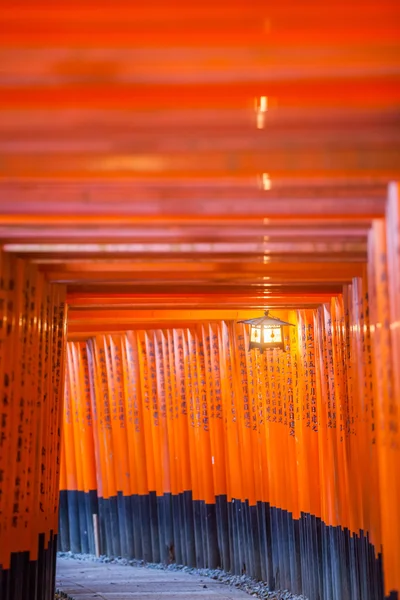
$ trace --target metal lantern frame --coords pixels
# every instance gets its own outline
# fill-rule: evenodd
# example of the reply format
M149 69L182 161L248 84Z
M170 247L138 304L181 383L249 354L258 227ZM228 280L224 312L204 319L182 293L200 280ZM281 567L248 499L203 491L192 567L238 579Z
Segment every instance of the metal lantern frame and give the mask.
M295 326L291 323L288 323L270 315L267 309L263 317L239 321L241 323L250 325L249 350L253 348L258 348L262 354L265 350L277 348L285 351L283 326Z

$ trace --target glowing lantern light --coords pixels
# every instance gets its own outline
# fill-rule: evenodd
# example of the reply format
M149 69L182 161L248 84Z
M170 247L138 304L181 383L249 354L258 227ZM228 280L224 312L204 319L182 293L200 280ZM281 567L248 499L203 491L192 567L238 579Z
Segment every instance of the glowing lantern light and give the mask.
M278 348L284 350L284 343L283 326L292 326L294 325L269 315L269 311L265 311L265 316L257 318L241 321L239 323L250 324L250 336L249 351L253 348L258 348L262 354L265 349L269 349Z

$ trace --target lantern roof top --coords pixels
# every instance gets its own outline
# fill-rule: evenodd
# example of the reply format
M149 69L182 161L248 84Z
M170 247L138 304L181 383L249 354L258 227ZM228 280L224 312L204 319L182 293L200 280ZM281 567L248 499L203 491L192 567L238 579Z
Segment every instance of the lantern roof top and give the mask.
M275 317L270 316L268 310L266 310L264 316L256 318L240 321L237 322L240 323L249 324L257 327L262 326L279 326L286 325L293 326L293 324L283 321Z

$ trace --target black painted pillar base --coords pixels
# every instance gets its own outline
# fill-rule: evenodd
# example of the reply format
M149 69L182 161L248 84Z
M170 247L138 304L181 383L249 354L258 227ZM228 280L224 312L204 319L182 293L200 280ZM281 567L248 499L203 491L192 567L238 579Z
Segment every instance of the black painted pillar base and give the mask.
M38 555L35 561L30 560L29 552L19 552L11 554L10 569L4 569L0 568L0 600L54 600L57 544L57 536L50 532L50 540L47 548L44 547L44 534L39 534L38 545Z
M377 555L366 533L361 531L356 535L343 528L328 526L319 518L307 513L301 513L300 519L294 519L292 513L263 502L251 506L248 502L235 499L229 502L224 494L216 497L215 504L207 504L201 500L194 500L190 490L177 495L167 494L158 497L155 492L144 495L125 496L121 494L107 499L88 497L77 492L62 492L60 499L60 531L62 535L61 548L79 552L87 548L93 553L92 515L97 511L101 552L112 557L138 558L148 562L176 563L201 568L220 568L238 575L244 574L266 582L271 590L286 589L314 600L399 600L397 592L392 592L386 599L383 590L383 576L382 557ZM19 556L20 566L13 565L14 570L24 570L24 558ZM18 595L5 600L23 600ZM7 589L7 573L3 578Z

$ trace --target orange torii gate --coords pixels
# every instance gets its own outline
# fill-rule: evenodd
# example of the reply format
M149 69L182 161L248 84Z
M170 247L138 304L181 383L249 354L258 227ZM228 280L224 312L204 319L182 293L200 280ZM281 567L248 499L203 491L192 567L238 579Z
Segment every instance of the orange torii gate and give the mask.
M156 560L176 558L222 564L239 572L243 568L274 583L339 600L345 592L357 598L396 597L400 591L398 454L399 354L399 205L397 185L388 181L399 181L399 4L393 0L320 3L226 1L193 3L150 0L146 3L73 1L64 6L20 0L2 7L0 18L0 403L0 591L7 600L52 599L60 469L63 528L68 510L92 531L88 540L75 528L70 542L115 553L122 539L110 534L110 519L130 514L124 499L139 496L139 511L153 511L123 548ZM243 351L243 332L231 322L258 315L266 307L290 316L297 325L285 356L272 355L272 363ZM291 406L290 380L300 381L294 399L305 418L293 439L288 425L260 422L259 401L266 410L272 383ZM193 529L179 539L167 523L161 497L184 493L216 510L210 526L201 506L185 499ZM114 425L101 433L99 424L108 418L100 396L118 389L124 399L125 435L114 444ZM178 383L188 403L200 398L201 414L212 410L211 400L220 388L222 419L210 418L209 431L179 411ZM176 420L154 425L154 412L171 384ZM206 369L207 327L217 332L210 377L201 378ZM332 555L345 544L339 561L318 563L328 529ZM66 391L62 391L67 304L69 315ZM303 537L300 555L284 550L298 547L291 537L297 526ZM304 347L303 330L319 366L310 375L309 348ZM254 506L260 523L270 523L261 535L254 529ZM308 415L318 415L318 432L307 426ZM332 398L341 398L334 430ZM93 434L79 435L79 426L90 421ZM110 447L121 458L118 467L109 458ZM247 404L258 430L248 427ZM65 437L60 441L63 398ZM135 414L133 430L127 425L130 409ZM223 529L228 516L236 535ZM315 411L306 408L312 390ZM90 495L88 504L77 502L85 492ZM175 545L159 545L160 536ZM148 385L145 374L156 372ZM144 420L136 432L135 419Z

